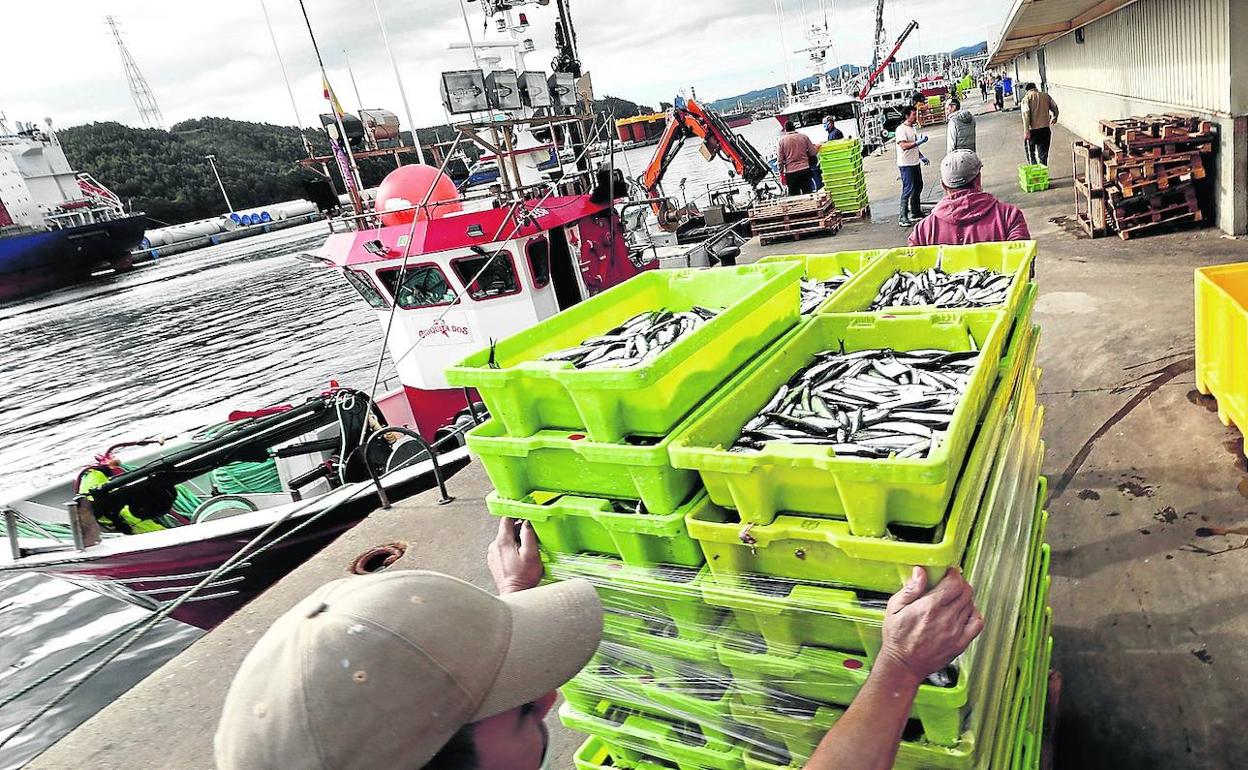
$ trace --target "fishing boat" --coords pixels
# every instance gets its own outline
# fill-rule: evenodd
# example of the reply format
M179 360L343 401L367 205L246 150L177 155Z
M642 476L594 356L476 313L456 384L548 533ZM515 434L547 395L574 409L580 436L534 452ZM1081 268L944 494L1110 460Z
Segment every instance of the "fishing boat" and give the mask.
M16 123L12 130L0 114L0 302L132 268L131 253L144 237L144 216L127 213L118 196L88 174L76 172L69 163L49 120L43 128L32 123Z
M135 601L155 609L177 600L192 587L204 583L200 590L173 611L171 617L204 629L212 628L276 580L383 504L432 488L468 462L460 442L447 441L435 448L404 428L385 427L402 416L386 414L362 392L335 387L300 404L232 414L231 419L170 438L121 444L100 454L93 466L46 486L0 502L4 528L0 572L34 571L120 589Z

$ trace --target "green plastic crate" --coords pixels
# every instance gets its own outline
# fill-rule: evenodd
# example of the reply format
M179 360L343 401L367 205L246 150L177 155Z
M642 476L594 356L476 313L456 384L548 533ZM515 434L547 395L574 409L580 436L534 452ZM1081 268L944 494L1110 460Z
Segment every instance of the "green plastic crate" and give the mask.
M645 654L607 641L600 648L600 653L580 672L560 689L566 700L582 712L591 712L603 703L645 714L697 724L708 738L731 743L736 732L729 708L731 674L725 667L705 665L684 667L677 661L650 658L654 665L642 660ZM609 658L612 650L624 653L622 658ZM707 685L710 680L718 685Z
M1003 377L1006 371L1011 370L1016 366L1019 356L1026 348L1033 336L1038 337L1040 333L1039 326L1031 324L1036 298L1038 293L1036 284L1029 283L1020 303L1019 310L1009 334L1002 357L1000 370Z
M1015 276L1003 308L1010 316L1017 316L1026 289L1037 251L1036 241L1014 241L1012 242L910 247L890 250L858 273L836 293L820 312L825 313L867 312L885 282L899 271L920 272L940 265L945 272L954 273L974 268L981 268ZM873 311L892 315L933 312L933 306L899 306Z
M717 619L714 625L703 628L680 628L674 621L664 618L651 618L614 612L604 615L604 639L628 645L658 658L684 661L696 664L718 666L719 660L714 641L720 633L724 624ZM724 612L721 617L726 621L728 613Z
M475 387L492 414L512 436L527 437L547 428L580 429L596 441L617 442L631 435L663 436L754 355L798 322L798 269L788 263L718 268L714 270L651 270L503 340L445 369L449 385ZM660 309L685 311L696 305L727 309L643 366L576 370L569 362L541 361L543 355L580 344L583 340L608 331L641 312ZM499 368L490 367L491 354Z
M775 255L762 258L756 264L780 262L801 262L803 266L802 276L812 280L823 281L835 276L843 275L847 270L851 275L861 270L874 259L886 253L888 249L877 249L873 250L849 251L819 254Z
M698 738L682 737L700 734L696 726L632 712L605 703L589 713L578 709L566 702L560 709L559 714L561 722L571 729L602 738L611 744L654 756L670 762L683 770L743 770L744 766L741 751L737 746L708 737L699 743Z
M1025 193L1047 190L1051 184L1047 166L1040 164L1019 166L1019 179L1020 189Z
M473 429L466 436L469 449L478 458L499 495L506 499L523 500L538 490L553 490L614 498L640 499L652 514L663 515L675 512L699 486L697 473L672 467L666 458L670 437L654 445L642 446L591 441L582 434L565 431L543 430L530 437L518 438L506 434L500 420L493 419Z
M600 737L589 737L576 752L573 759L576 770L670 770L674 765L651 757L647 757L633 750L613 746Z
M848 707L866 681L870 671L870 662L865 657L817 647L806 647L791 656L769 652L760 641L761 649L747 639L729 636L718 645L720 660L732 673L734 689L751 707L765 711L775 711L787 695L820 703ZM965 676L953 686L944 688L926 684L920 685L911 714L922 725L925 740L936 745L954 747L960 742L964 708L967 704L968 686Z
M495 492L487 495L486 502L490 514L531 521L543 549L550 552L570 554L594 553L618 556L627 564L641 566L664 564L698 567L705 562L699 545L688 534L685 517L710 504L705 492L696 492L693 498L670 514L617 513L608 499L539 491L518 500L505 499Z
M722 390L715 405L672 436L670 456L673 466L698 471L714 503L736 509L744 523L769 524L780 511L846 518L854 535L880 537L891 523L928 527L940 525L954 490L956 478L996 378L1008 318L996 310L887 317L869 314L818 315L769 350L750 374ZM872 348L967 350L973 337L982 353L941 446L922 459L870 459L836 456L829 446L771 443L758 452L730 452L729 448L745 424L760 411L782 385L821 351L841 348L849 352ZM873 261L859 275L874 269Z
M724 609L705 604L701 595L701 584L706 575L706 569L699 570L669 565L658 565L647 568L632 567L612 557L585 555L565 557L547 556L546 571L548 579L559 580L581 577L594 584L606 612L642 618L654 625L673 624L681 638L694 639L719 626L724 620Z

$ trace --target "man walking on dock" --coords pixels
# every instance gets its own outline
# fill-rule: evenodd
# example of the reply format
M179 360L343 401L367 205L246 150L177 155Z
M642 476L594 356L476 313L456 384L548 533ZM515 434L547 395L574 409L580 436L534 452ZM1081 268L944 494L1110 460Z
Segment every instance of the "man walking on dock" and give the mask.
M1028 82L1026 86L1021 108L1028 159L1029 163L1048 165L1048 157L1051 139L1051 124L1057 120L1059 115L1058 107L1052 97L1045 92L1038 90L1035 84Z
M922 158L918 148L929 139L926 135L919 136L915 128L917 117L917 109L913 105L906 107L903 123L897 126L895 137L897 152L897 159L902 185L898 225L902 227L910 227L923 216L920 205L920 198L923 186L923 181L920 166Z

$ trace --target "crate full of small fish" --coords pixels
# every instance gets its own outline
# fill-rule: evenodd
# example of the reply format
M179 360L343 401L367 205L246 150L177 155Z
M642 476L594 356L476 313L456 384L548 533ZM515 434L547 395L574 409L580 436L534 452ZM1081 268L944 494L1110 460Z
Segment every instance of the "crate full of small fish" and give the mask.
M618 442L631 435L663 436L753 356L799 322L799 266L789 261L709 270L651 270L514 335L494 343L446 370L448 384L476 388L492 415L512 437L528 437L543 429L580 429L595 441Z
M795 255L777 255L763 258L757 264L798 261L805 265L800 285L800 311L803 317L818 312L831 296L869 263L887 251L883 248L878 250L850 251L821 254Z
M892 314L964 309L1004 309L1009 315L1017 315L1031 276L1036 252L1035 241L1016 241L1011 242L900 248L891 250L866 265L824 303L818 313L881 312Z
M886 538L854 534L845 520L783 512L767 524L749 523L732 508L710 505L691 512L687 518L689 535L698 541L716 578L741 574L759 574L778 581L816 581L886 593L897 591L917 564L925 567L929 583L936 584L948 568L962 564L968 542L985 506L990 504L1002 479L1016 477L1039 441L1035 377L1018 372L1013 379L999 381L959 473L953 498L943 519L933 528L899 528ZM1026 359L1034 360L1034 343Z
M932 527L942 522L977 425L996 382L1005 336L1012 320L997 310L886 317L867 314L818 315L772 348L749 375L735 380L708 410L674 436L669 454L675 467L697 469L714 503L737 510L744 523L770 524L780 511L845 518L854 535L884 536L890 523Z

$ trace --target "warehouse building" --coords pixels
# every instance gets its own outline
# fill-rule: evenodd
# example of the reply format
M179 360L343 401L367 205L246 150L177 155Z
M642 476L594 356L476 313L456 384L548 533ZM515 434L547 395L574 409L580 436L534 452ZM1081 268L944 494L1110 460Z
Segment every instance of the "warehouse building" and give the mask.
M1248 234L1248 0L1015 0L1000 36L990 51L990 65L1023 82L1035 82L1050 92L1061 110L1060 124L1089 142L1101 144L1099 121L1152 113L1175 112L1200 115L1218 124L1220 135L1216 159L1209 175L1215 208L1213 223L1228 234Z

